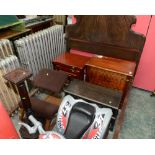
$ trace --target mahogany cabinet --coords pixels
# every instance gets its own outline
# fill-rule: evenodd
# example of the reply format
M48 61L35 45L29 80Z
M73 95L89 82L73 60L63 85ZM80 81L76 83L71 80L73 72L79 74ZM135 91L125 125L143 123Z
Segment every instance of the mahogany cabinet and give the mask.
M53 64L54 69L59 70L61 70L65 72L70 76L68 77L76 78L82 80L84 79L84 73L85 65L88 61L90 58L85 56L74 54L66 52L65 53L60 55L52 62Z
M88 62L86 65L86 80L89 82L100 85L104 87L110 88L122 91L125 88L126 82L128 80L128 76L131 81L133 77L136 64L134 62L130 61L123 60L109 57L104 57L100 58L96 57L92 57Z
M90 58L86 65L86 81L94 84L98 85L115 90L122 92L123 96L122 97L122 102L127 91L129 84L131 84L132 83L135 70L136 64L135 62L119 59L108 57L103 56L102 58L94 57ZM120 106L121 108L121 105Z

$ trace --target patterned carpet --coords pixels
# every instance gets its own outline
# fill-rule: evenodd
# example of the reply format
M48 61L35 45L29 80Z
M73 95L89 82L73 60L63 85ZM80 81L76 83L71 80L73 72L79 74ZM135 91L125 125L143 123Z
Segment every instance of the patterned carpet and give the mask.
M155 97L150 97L150 92L134 88L133 87L130 93L128 104L126 111L125 119L122 127L120 135L120 139L155 139ZM19 128L18 124L18 117L16 114L12 119L18 131ZM110 133L109 138L112 137L112 133Z

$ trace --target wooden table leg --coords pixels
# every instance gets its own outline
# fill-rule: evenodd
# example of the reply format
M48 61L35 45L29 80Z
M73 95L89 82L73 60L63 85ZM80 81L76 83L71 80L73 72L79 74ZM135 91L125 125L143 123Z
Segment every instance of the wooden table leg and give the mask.
M31 103L30 98L28 93L24 82L21 83L17 85L17 86L19 93L21 99L22 105L23 108L26 113L27 116L31 114Z
M153 91L152 91L150 96L155 96L155 90Z
M45 122L45 126L44 127L45 131L51 130L50 129L51 119L46 119Z
M19 111L19 117L20 121L23 121L24 119L25 112L23 108L20 108Z

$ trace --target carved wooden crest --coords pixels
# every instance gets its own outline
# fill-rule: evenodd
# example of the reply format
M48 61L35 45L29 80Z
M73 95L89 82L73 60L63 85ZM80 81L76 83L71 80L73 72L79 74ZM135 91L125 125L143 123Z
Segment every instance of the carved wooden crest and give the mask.
M68 25L66 28L66 32L67 46L68 50L71 48L77 49L82 51L86 51L92 53L100 54L101 55L113 57L137 62L138 65L138 63L144 46L145 40L145 36L141 34L135 32L131 30L131 25L136 23L136 19L135 16L119 15L84 15L80 16L75 16L77 20L76 24L72 25Z

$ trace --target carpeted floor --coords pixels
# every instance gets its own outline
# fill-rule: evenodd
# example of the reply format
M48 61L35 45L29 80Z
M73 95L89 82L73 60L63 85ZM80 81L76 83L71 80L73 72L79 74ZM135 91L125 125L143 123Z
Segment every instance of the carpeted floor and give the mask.
M153 139L155 138L155 97L150 97L150 92L146 92L146 91L134 88L132 88L129 99L128 104L126 111L125 120L122 127L120 135L120 138L130 138L137 139L141 138L142 139L146 139L150 138Z
M133 87L130 93L128 104L126 111L125 119L121 130L120 137L118 138L125 139L155 139L155 97L150 97L150 92L134 88ZM18 131L19 128L18 123L18 115L15 115L12 119ZM112 133L110 131L109 138L112 137Z

